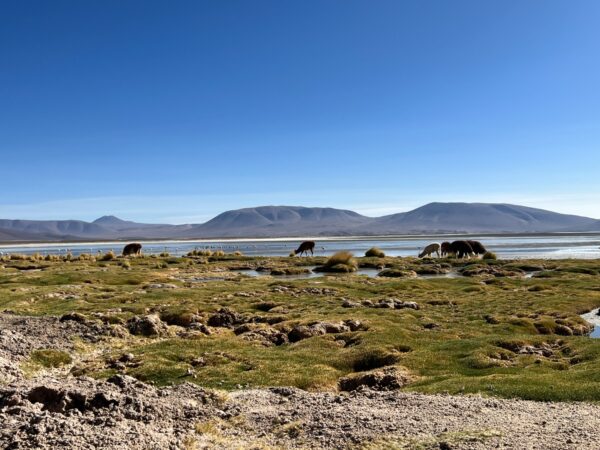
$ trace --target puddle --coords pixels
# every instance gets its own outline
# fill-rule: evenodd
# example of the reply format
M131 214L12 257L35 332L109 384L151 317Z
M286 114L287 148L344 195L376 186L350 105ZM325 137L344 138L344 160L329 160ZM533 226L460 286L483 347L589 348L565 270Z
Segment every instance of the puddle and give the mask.
M304 279L315 278L325 276L337 276L341 277L349 275L360 275L375 278L381 270L374 268L359 268L356 272L348 273L335 273L313 272L313 269L317 266L312 266L307 268L312 272L302 274L286 275L272 275L278 279ZM452 278L458 278L463 276L455 271L442 274L436 274L418 275L416 279ZM238 273L252 277L256 277L271 276L268 271L257 271L253 269L244 269L242 270L237 270Z
M598 308L580 316L582 318L590 324L594 325L594 329L588 336L591 338L600 338L600 315L598 315L600 308Z

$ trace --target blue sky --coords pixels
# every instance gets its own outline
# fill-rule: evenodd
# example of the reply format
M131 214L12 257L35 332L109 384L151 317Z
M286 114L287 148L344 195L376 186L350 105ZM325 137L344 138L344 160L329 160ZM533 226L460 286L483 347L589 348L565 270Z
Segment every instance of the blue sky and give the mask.
M201 222L226 209L272 204L342 207L373 215L403 211L431 201L485 201L517 203L600 218L600 1L463 1L193 1L6 1L0 4L0 217L43 219L71 218L90 219L112 213L129 219L172 223Z

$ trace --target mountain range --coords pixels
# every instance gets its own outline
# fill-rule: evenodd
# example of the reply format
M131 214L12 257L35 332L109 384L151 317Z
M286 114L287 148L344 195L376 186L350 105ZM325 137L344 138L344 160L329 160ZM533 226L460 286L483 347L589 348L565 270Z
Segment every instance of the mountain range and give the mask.
M352 211L332 208L285 206L265 206L227 211L204 223L179 225L139 223L120 219L114 216L103 216L91 222L76 220L22 220L0 219L0 242L49 242L103 240L183 239L206 238L250 238L316 236L360 236L414 234L479 233L600 232L600 220L511 204L473 203L430 203L410 211L379 217L367 217Z

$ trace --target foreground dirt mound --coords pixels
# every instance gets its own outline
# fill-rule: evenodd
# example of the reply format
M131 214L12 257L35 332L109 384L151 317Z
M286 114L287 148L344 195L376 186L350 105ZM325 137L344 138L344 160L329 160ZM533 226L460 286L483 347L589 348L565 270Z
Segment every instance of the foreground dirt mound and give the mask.
M101 448L181 448L187 435L194 429L194 424L209 415L215 415L215 410L210 406L215 400L214 396L193 385L183 384L173 388L156 389L127 376L116 376L103 383L87 378L71 378L67 380L43 379L28 383L0 388L0 448L68 448L72 449Z
M490 399L474 396L461 397L404 393L396 391L378 392L363 388L347 393L311 393L293 388L278 388L240 391L218 395L188 383L171 388L157 389L126 376L117 376L105 381L82 378L22 380L17 384L0 388L0 449L84 449L277 448L325 448L342 449L372 445L376 448L471 449L507 448L597 449L600 443L596 431L600 425L600 406L588 404L553 404L523 401Z

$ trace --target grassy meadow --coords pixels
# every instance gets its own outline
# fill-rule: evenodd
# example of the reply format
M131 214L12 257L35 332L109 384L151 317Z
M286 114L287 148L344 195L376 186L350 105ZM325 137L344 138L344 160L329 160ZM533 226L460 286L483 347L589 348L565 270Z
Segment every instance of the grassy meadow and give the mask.
M69 356L38 349L24 364L30 374L35 370L69 370L72 374L105 377L120 372L160 385L190 381L210 388L231 389L268 386L295 386L309 390L334 390L341 376L390 365L401 367L413 380L404 390L431 393L479 393L492 396L541 400L600 401L600 340L588 338L589 328L579 315L600 306L600 260L473 260L396 258L383 256L355 257L351 265L385 270L388 276L374 277L352 273L325 273L313 278L292 278L268 274L303 274L307 267L327 265L324 257L281 257L259 258L233 254L195 252L187 257L160 256L123 258L113 255L81 258L5 257L0 261L0 310L23 315L61 315L74 312L82 314L89 321L123 330L129 318L155 313L169 325L166 334L154 338L119 332L93 343L76 340L76 352ZM360 321L363 329L320 335L290 343L269 346L236 334L232 328L208 326L210 334L190 331L189 324L194 320L205 323L223 306L266 329L288 332L295 326L317 321L336 322L352 319ZM419 309L377 307L380 300L416 302ZM243 274L243 269L259 269L265 276L253 277ZM114 364L125 354L134 355L127 364ZM441 276L448 271L466 274L454 277Z

